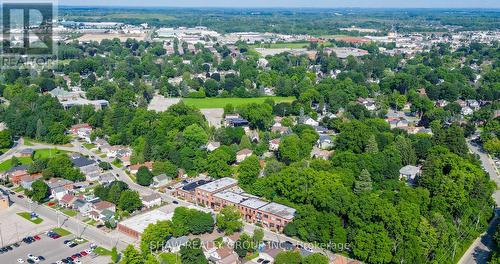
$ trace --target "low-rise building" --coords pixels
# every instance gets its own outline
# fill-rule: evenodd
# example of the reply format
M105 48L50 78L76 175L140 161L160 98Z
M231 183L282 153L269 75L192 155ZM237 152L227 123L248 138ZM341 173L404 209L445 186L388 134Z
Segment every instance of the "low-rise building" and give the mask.
M421 170L419 167L411 165L406 165L399 170L400 174L400 180L404 180L410 183L413 183L420 174Z
M225 177L200 186L195 189L196 201L197 204L202 204L207 207L211 208L215 207L214 199L213 195L217 193L237 186L237 180L231 178Z
M142 200L143 205L147 208L149 208L161 205L162 201L161 197L160 195L156 193L152 193L152 194L145 196L143 196L141 200Z
M236 153L236 161L237 163L241 163L244 160L252 155L253 151L249 149L246 148L241 150Z
M165 174L161 174L153 177L153 181L152 186L155 187L161 187L166 185L170 183L171 179Z
M142 234L148 225L155 224L159 221L167 221L172 219L174 213L166 213L162 211L158 210L154 210L149 212L132 217L120 222L117 227L118 231L122 233L135 239L139 239Z

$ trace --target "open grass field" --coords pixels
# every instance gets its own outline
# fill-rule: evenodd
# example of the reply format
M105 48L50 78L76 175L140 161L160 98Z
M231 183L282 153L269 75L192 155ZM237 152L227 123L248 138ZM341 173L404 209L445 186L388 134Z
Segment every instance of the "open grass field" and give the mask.
M18 215L31 222L35 224L39 224L43 222L43 219L39 218L39 217L35 219L32 220L30 216L30 213L28 212L21 212L16 214L18 214Z
M273 99L275 103L284 102L291 102L295 100L295 97L256 97L254 98L200 98L202 99L194 98L183 98L182 101L187 105L196 107L200 109L218 108L222 108L228 104L232 104L235 107L251 103L257 103L259 104L264 102L267 98Z
M12 168L13 167L11 161L12 160L7 160L1 163L0 164L0 172L3 172L8 170ZM22 163L20 164L30 164L32 161L32 159L28 157L22 157L17 159Z
M45 158L49 158L62 154L67 153L67 151L55 149L38 149L40 150L36 150L34 156L35 159Z

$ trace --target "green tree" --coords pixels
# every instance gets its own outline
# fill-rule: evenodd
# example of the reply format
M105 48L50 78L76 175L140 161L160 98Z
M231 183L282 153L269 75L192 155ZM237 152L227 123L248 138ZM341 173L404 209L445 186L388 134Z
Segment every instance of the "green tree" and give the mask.
M111 251L111 259L113 263L118 263L119 261L119 255L117 251L116 247L113 247Z
M183 135L184 141L186 145L192 148L198 148L206 144L208 140L208 136L206 132L203 129L203 128L196 124L194 124L189 126L184 130Z
M242 226L243 228L243 223L241 217L240 211L236 207L232 206L225 206L220 212L217 216L217 226L220 230L224 231L226 235L230 235L237 231L241 230Z
M123 252L123 258L121 262L123 264L140 264L144 263L144 260L139 251L136 250L133 245L128 245L124 251Z
M402 136L398 136L395 141L396 148L397 148L399 152L401 157L402 165L412 165L416 164L417 158L415 151L415 150L410 139Z
M359 194L360 193L370 191L372 190L372 182L370 173L365 169L363 169L355 182L354 188L354 192Z
M180 252L182 264L208 264L208 261L203 253L201 241L201 240L197 238L190 241L185 246L181 246Z
M329 261L328 257L322 254L318 253L314 253L310 255L303 258L302 264L328 264L329 262Z
M26 195L32 199L32 200L36 202L41 203L50 195L50 189L48 185L42 180L37 180L32 183L32 189L27 191Z
M0 149L4 149L9 148L11 147L13 142L12 139L12 135L10 131L8 130L3 130L1 131L0 132Z
M172 236L172 231L173 227L171 221L158 221L157 223L148 225L148 226L144 231L141 237L141 241L140 246L141 250L144 254L157 251L162 249L162 247L167 240Z
M146 166L141 166L138 170L136 174L136 179L138 184L142 186L148 186L152 183L153 177L153 175Z
M275 258L275 264L301 264L302 262L302 257L299 252L295 251L284 251L279 253L278 253Z
M239 183L243 186L248 186L254 183L258 177L260 170L260 165L258 157L254 155L252 155L240 163L238 170L239 173L238 178Z
M141 200L138 192L131 190L124 190L120 195L119 204L118 202L118 207L122 210L130 213L141 208L142 206L142 202Z
M371 135L367 142L367 147L366 145L365 151L368 153L373 154L378 152L378 145L376 140L375 135Z

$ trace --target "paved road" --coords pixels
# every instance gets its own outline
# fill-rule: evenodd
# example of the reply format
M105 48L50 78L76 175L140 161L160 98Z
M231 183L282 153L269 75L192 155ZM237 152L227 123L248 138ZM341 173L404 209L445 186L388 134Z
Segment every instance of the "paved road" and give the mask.
M457 264L472 264L479 263L481 264L486 263L491 251L493 247L492 236L495 230L496 225L500 220L499 216L500 214L500 207L498 207L500 204L500 191L497 190L493 195L493 197L497 205L495 212L495 216L488 227L487 231L477 238L465 253ZM486 153L485 153L478 147L468 142L469 149L475 154L479 155L480 159L482 163L483 167L489 175L492 180L500 187L500 176L494 166L493 162Z
M0 161L3 161L9 159L17 153L22 149L24 148L24 142L23 138L21 138L16 142L15 142L13 147L6 152L4 154L0 155Z

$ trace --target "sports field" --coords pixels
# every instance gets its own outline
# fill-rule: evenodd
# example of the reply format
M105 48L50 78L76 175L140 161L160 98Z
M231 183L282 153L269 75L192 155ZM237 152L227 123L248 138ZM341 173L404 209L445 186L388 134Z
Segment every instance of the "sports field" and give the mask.
M200 98L202 99L194 98L183 98L182 101L187 105L196 107L200 109L218 108L222 108L228 104L231 104L236 107L246 104L253 103L263 103L267 98L273 99L275 103L284 102L291 102L295 100L295 97L258 97L254 98Z

